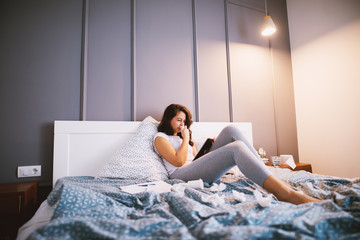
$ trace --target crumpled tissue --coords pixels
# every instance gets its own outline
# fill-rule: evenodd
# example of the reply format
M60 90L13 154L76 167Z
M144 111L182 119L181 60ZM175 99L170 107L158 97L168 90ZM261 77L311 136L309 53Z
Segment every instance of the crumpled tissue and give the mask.
M213 184L209 189L210 191L214 191L214 192L218 191L222 191L226 189L226 185L223 183L218 184L214 183Z
M204 188L204 184L202 179L198 179L198 180L187 181L189 182L185 183L185 187L186 186L198 189L202 189Z
M213 194L209 195L203 195L201 196L201 200L204 202L210 203L211 205L216 206L221 205L225 203L225 200L223 196L219 196L218 194Z
M185 187L185 183L181 183L177 184L174 184L172 187L172 191L178 192L179 193L183 195L184 193Z
M253 192L256 199L259 205L263 207L267 207L271 205L270 204L272 199L272 195L269 195L264 197L258 190L254 190L254 192Z
M231 197L228 198L229 201L233 201L236 200L234 201L245 202L246 200L246 198L244 193L232 190L232 194Z
M189 187L198 189L202 189L204 188L204 184L202 180L203 179L199 179L199 180L188 181L187 183L182 183L174 184L172 187L172 191L179 192L177 193L184 194L185 187Z

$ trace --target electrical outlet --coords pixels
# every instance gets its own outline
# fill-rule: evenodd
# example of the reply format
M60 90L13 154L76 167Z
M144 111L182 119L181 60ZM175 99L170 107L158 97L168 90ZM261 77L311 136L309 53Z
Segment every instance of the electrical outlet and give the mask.
M41 176L41 165L35 165L33 166L19 166L17 170L17 177L19 178L30 177L34 177Z

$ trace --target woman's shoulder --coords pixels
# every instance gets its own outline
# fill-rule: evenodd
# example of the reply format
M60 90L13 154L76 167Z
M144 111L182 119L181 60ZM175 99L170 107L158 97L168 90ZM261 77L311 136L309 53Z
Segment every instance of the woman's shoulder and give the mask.
M166 134L162 132L157 132L154 136L154 140L158 137L162 137L168 140L169 140L169 135Z

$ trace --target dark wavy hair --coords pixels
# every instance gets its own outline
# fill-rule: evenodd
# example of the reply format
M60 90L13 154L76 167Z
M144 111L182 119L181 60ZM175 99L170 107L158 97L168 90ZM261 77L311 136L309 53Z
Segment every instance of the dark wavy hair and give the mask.
M190 127L193 122L192 119L192 115L190 111L184 106L179 104L169 104L171 105L167 106L164 112L161 122L159 123L158 130L159 132L163 132L168 135L173 135L174 131L170 123L173 118L181 111L182 112L186 114L185 124L189 130L190 136L189 143L192 147L194 144L192 140ZM182 138L181 133L178 133L178 136Z

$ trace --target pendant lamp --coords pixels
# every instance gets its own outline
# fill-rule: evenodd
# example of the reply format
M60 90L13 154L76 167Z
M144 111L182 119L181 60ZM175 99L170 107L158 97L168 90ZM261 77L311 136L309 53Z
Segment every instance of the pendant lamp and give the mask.
M268 16L267 7L267 0L265 0L265 14L266 16L264 17L262 26L261 33L264 36L269 36L273 34L276 30L276 27L271 17L272 16Z

